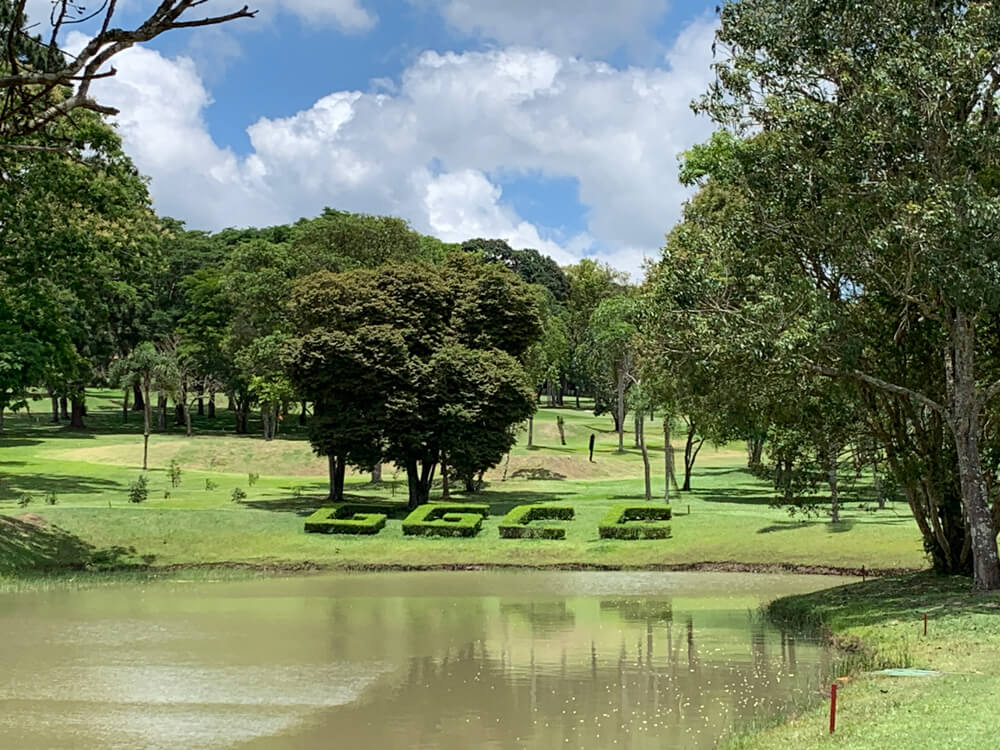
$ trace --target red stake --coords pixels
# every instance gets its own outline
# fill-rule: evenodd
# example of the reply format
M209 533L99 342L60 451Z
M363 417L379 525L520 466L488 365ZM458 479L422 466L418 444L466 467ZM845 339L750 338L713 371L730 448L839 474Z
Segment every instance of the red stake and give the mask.
M830 723L829 726L829 730L831 734L835 732L836 718L837 694L837 684L835 683L831 685Z
M923 633L926 638L927 635L927 623L928 619L926 613L924 613L923 618Z

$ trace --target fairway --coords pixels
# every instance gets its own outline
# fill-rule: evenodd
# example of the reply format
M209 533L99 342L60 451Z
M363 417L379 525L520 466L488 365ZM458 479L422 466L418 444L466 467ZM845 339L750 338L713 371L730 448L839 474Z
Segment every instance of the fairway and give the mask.
M612 420L583 408L540 408L534 422L534 448L527 448L524 430L508 462L487 473L483 491L467 494L452 486L451 501L489 504L491 513L478 535L470 539L403 537L400 519L392 519L376 537L303 533L303 519L326 503L326 460L314 456L295 415L290 416L276 439L267 443L259 434L235 435L232 415L221 407L216 418L195 417L195 436L188 438L179 426L151 438L148 500L140 504L129 503L127 486L141 475L141 414L132 413L123 425L118 392L90 391L86 432L48 425L47 401L34 401L31 413L9 417L0 441L0 515L28 518L0 547L0 573L88 564L169 566L208 563L247 563L263 566L309 563L332 567L422 567L485 565L637 567L724 563L854 569L918 569L926 566L918 531L905 503L872 512L846 496L840 523L831 524L822 506L819 515L803 519L773 505L774 489L747 472L741 445L705 446L696 462L691 492L671 491L672 538L660 540L599 539L597 527L609 507L623 503L644 504L641 455L627 432L625 454L619 454ZM519 503L564 503L575 507L575 520L548 522L566 528L566 540L506 540L497 533L502 516ZM373 486L368 475L348 474L347 498L406 501L405 474L385 466L382 483ZM658 417L647 423L655 505L663 503L663 429ZM172 486L166 470L173 459L181 468L180 485ZM565 419L566 446L560 444L556 417ZM595 434L594 461L588 461L587 444ZM431 500L440 500L441 486L437 481ZM55 493L56 505L46 504L46 493ZM674 442L679 463L684 443ZM247 498L233 502L237 487ZM26 493L33 501L19 506ZM248 474L260 475L251 486Z

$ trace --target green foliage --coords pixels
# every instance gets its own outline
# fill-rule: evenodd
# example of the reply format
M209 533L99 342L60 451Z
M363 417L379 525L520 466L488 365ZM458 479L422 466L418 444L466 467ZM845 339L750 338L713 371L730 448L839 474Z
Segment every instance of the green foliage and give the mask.
M558 302L564 302L570 294L570 282L565 273L554 260L534 249L514 250L504 240L476 238L462 242L461 248L464 252L478 253L486 262L500 264L511 270L526 283L544 287Z
M213 480L209 478L206 478L205 483L205 491L211 491L217 489L218 483Z
M30 493L24 493L17 498L17 504L19 508L25 508L33 502L34 498Z
M180 486L182 481L182 469L180 463L176 458L172 458L169 464L167 473L172 487L176 488Z
M483 519L489 515L489 507L484 505L471 505L426 504L419 507L410 513L402 523L403 535L420 536L471 537L476 535L481 528Z
M368 506L349 503L319 509L306 519L304 528L307 533L317 533L371 535L377 534L386 526L387 516L384 512L373 512Z
M499 534L501 538L565 539L566 530L560 527L530 526L533 521L554 520L568 521L574 519L574 510L572 506L558 505L520 505L512 509L502 520L499 526Z
M128 499L130 503L137 504L145 502L148 498L148 481L146 475L142 474L135 480L129 483L128 490Z
M626 540L645 539L663 539L671 537L671 525L666 523L672 516L670 505L649 506L617 505L610 508L602 520L598 528L599 536L603 539L622 539Z
M234 502L239 502L247 498L247 493L241 488L237 487L232 490L231 495L231 500Z
M54 491L50 490L45 492L44 500L45 504L49 506L53 506L58 504L58 494Z
M248 486L252 487L255 486L260 477L259 473L253 472L248 472Z

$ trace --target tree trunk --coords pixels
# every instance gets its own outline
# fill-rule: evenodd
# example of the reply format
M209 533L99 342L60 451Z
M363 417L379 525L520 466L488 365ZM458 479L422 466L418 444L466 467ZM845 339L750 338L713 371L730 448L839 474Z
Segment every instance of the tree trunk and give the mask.
M634 448L640 448L641 439L640 432L642 428L641 425L642 415L638 409L634 412Z
M123 389L122 416L123 422L126 423L128 422L129 407L130 406L129 401L131 393L131 388L127 387Z
M298 416L298 422L299 426L306 426L307 422L307 401L303 400L300 404L300 412ZM380 479L377 481L381 481L381 477Z
M560 439L560 443L563 447L566 445L565 430L565 420L561 415L557 417L557 428L559 433Z
M227 395L228 402L227 406L227 410L234 411L236 407L234 396L231 393Z
M3 431L5 422L5 411L6 407L4 405L0 405L0 431Z
M137 383L132 385L133 395L133 402L132 411L141 411L145 409L145 404L141 385Z
M187 390L185 389L180 392L180 398L175 402L174 417L174 424L177 426L183 426L185 423L185 418L187 394Z
M624 401L625 389L625 371L624 367L619 367L617 377L617 400L616 419L618 435L618 452L623 454L624 450L623 444L625 409Z
M672 485L676 490L677 484L674 469L674 463L673 456L674 450L672 446L671 431L671 419L665 415L662 420L663 425L664 447L664 459L665 481L664 502L670 504L670 490Z
M579 410L580 408L580 391L579 387L575 387L575 394L576 409Z
M830 491L831 513L831 523L839 523L840 519L839 510L838 465L839 446L835 444L830 446L829 452L827 476Z
M680 491L691 491L691 478L696 458L704 442L704 438L696 440L697 429L694 420L689 420L688 427L687 438L685 448L685 465L684 482Z
M60 406L61 418L64 420L70 420L69 405L68 400L66 396L61 396L59 400Z
M374 465L371 472L371 483L374 484L382 482L383 464L384 462L380 461Z
M83 421L84 411L84 402L82 398L75 396L71 398L71 406L70 427L76 429L85 429L86 427Z
M997 535L987 498L979 445L980 421L983 399L976 386L974 371L975 333L974 322L961 311L957 311L949 326L950 339L945 353L946 387L948 397L947 420L955 440L964 509L972 547L973 561L974 589L983 591L1000 589L1000 562L998 558Z
M203 396L199 395L197 399L197 416L205 416L205 401Z
M651 501L652 497L650 469L650 465L648 452L644 434L644 429L643 416L638 416L637 430L639 434L639 443L643 460L644 480L645 497L646 501ZM640 414L639 410L635 413Z
M271 442L273 433L271 423L271 407L268 405L262 405L261 412L263 435L266 442Z
M184 411L185 423L185 433L187 437L191 437L193 433L192 430L192 417L190 408L186 408ZM199 404L201 403L201 399L199 398Z
M162 390L158 392L157 407L157 428L161 431L165 431L167 427L166 413L167 409L167 399L165 394Z
M344 487L346 471L346 464L340 457L334 456L328 456L328 460L329 482L330 490L328 499L333 502L341 502L344 498Z
M529 448L533 447L533 415L530 415L528 421L528 438L527 447Z
M762 458L763 439L757 437L746 439L747 461L747 468L755 472L760 466Z
M409 458L406 463L408 486L408 508L412 510L419 506L429 502L430 483L433 478L433 473L435 462L425 460L422 467L418 468L418 461L414 458Z
M148 379L143 385L143 388L145 397L143 403L144 428L143 471L146 471L148 467L148 446L151 429L152 419L152 408L150 394L150 390L151 386Z
M208 415L209 419L215 419L216 415L215 392L211 391L209 396L208 407Z
M56 424L60 424L60 418L59 399L51 390L49 393L51 404L52 417L50 422Z
M450 492L448 470L446 454L442 453L441 460L442 493L442 500L450 500Z

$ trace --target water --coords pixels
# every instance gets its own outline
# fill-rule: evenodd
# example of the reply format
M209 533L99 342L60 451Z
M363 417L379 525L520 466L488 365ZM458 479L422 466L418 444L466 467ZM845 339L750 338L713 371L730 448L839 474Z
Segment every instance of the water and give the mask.
M838 583L830 578L699 573L466 572L346 575L224 583L178 583L0 596L0 748L213 749L424 748L710 748L733 727L792 707L817 694L830 666L822 648L765 626L754 613L761 602L778 595L813 590Z

